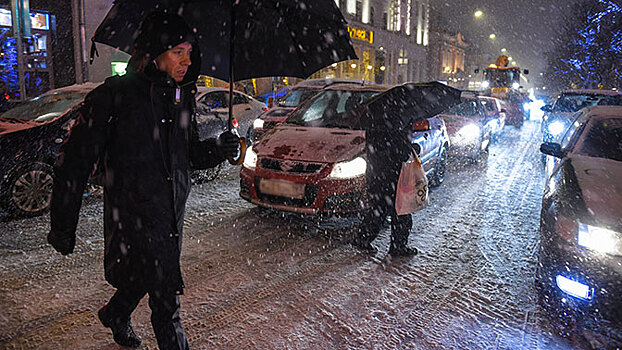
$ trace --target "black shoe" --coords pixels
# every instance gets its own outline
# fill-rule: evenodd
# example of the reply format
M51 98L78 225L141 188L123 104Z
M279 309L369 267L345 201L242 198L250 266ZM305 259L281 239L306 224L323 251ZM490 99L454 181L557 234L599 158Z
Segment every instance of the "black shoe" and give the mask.
M418 250L416 248L412 248L405 246L401 247L397 247L391 246L389 253L390 255L398 257L406 257L413 256L418 254Z
M134 348L136 348L140 346L142 342L141 338L135 334L131 325L129 317L126 321L120 320L115 320L111 318L106 315L105 306L98 311L98 315L99 319L104 326L111 329L113 333L113 338L116 343L123 346Z

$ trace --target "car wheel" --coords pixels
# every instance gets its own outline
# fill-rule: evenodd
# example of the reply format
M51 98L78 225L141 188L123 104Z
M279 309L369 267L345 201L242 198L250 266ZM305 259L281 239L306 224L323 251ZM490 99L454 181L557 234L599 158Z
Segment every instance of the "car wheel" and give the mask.
M200 184L212 181L216 179L220 173L224 166L224 162L213 168L208 169L194 170L191 173L191 177L194 183Z
M441 185L444 181L446 175L447 167L447 152L445 148L446 147L442 147L438 157L437 163L435 167L434 173L429 182L430 187L437 187Z
M10 173L7 179L3 199L3 205L8 212L13 215L24 217L40 215L48 210L51 202L54 177L53 167L48 164L40 162L33 162L18 167Z

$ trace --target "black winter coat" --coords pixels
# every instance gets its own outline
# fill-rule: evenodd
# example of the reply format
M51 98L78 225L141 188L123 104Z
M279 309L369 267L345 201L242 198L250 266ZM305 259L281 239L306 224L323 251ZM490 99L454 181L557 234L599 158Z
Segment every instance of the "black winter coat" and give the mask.
M409 134L409 126L405 124L401 118L390 113L383 113L374 117L367 116L368 122L364 124L366 135L366 149L368 165L366 171L366 181L368 193L372 198L380 198L371 205L382 205L392 210L395 199L397 184L401 170L402 163L407 161L414 150L410 141ZM391 203L387 201L387 198L391 199Z
M55 168L56 177L51 206L51 229L58 235L68 235L74 239L83 191L96 161L101 158L104 162L105 184L104 196L105 276L107 281L117 288L141 286L149 290L155 288L181 294L184 286L180 268L180 258L185 205L191 186L190 167L202 169L215 166L224 160L217 152L214 138L199 143L193 121L195 85L192 81L180 87L176 97L177 83L165 74L152 68L145 73L131 72L122 77L110 78L88 95L81 110L81 117L71 131L69 139L63 146Z

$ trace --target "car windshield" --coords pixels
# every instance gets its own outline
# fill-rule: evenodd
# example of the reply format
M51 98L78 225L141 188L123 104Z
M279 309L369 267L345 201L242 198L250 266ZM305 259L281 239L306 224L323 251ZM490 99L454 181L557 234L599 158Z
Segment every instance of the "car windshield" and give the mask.
M21 104L0 115L0 118L13 119L17 119L25 121L30 121L43 122L51 120L60 115L83 100L87 93L85 92L59 92L53 94L43 95Z
M622 118L617 118L599 119L593 119L582 133L582 137L577 146L578 150L575 150L575 153L585 155L590 157L605 158L618 161L622 161Z
M279 106L284 107L296 107L308 99L316 94L319 90L315 89L303 88L297 88L289 91L279 102Z
M455 115L463 117L474 118L479 118L480 116L477 105L477 102L474 100L466 100L461 103L449 109L443 114L450 115Z
M559 112L575 112L583 108L596 105L600 102L609 100L609 96L605 95L595 94L562 94L559 98L554 107L554 111Z
M349 91L325 90L304 104L291 115L286 121L286 123L313 127L329 127L349 129L360 129L360 125L356 119L348 118L343 118L346 113L379 93L376 91Z

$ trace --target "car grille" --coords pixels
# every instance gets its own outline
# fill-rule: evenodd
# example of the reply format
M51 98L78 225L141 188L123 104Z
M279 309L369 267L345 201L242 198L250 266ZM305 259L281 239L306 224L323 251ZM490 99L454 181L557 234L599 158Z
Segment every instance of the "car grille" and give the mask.
M263 158L259 161L262 168L281 172L294 173L308 174L315 173L319 172L322 168L322 163L313 163L296 161L276 159L270 158Z

